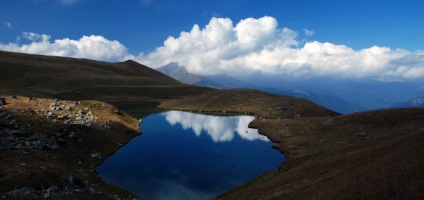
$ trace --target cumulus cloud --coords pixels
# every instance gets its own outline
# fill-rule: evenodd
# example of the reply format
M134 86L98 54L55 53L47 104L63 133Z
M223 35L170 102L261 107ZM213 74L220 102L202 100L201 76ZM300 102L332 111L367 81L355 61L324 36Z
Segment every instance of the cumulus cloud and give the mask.
M275 18L267 16L258 19L250 18L242 20L235 25L229 18L212 18L209 23L203 29L196 25L188 32L181 32L178 37L168 37L162 46L147 54L138 56L138 61L154 68L162 66L171 62L176 62L185 66L192 73L211 75L212 74L246 75L258 72L268 74L279 74L297 77L332 76L348 78L371 78L385 80L397 78L417 78L424 77L424 64L422 52L410 52L400 49L391 49L387 47L373 46L365 49L355 50L347 46L334 44L326 42L312 41L300 45L297 32L286 27L280 29ZM314 32L304 28L304 36L312 36Z
M176 62L186 67L189 72L204 75L225 74L235 76L248 76L254 74L270 74L300 78L307 77L370 78L383 81L395 81L409 79L424 79L424 56L422 51L412 52L401 49L392 49L387 47L373 46L364 49L356 50L349 46L317 41L299 42L308 41L299 37L297 32L286 27L279 28L276 18L266 16L258 19L252 18L244 19L235 24L231 19L214 17L203 28L196 24L188 32L184 31L177 37L169 36L160 47L149 53L141 53L136 56L130 54L125 46L118 41L106 39L102 36L84 36L76 41L68 38L57 39L50 43L51 36L43 34L23 33L22 37L28 40L30 44L9 43L0 45L1 50L50 55L76 57L110 61L120 61L128 59L132 59L156 69L171 62ZM314 32L307 29L303 29L305 37L313 36Z
M24 32L22 35L23 38L30 41L30 44L23 44L21 45L16 43L2 44L0 42L0 50L18 52L36 54L72 57L112 61L119 60L123 60L131 57L126 47L119 42L114 40L109 40L101 36L97 36L93 35L89 36L84 36L78 40L74 40L67 38L54 40L54 42L50 42L51 36L43 34L39 34L28 32Z
M242 138L250 141L257 140L270 141L265 137L260 135L257 129L248 128L248 124L255 119L251 116L235 116L231 117L215 116L196 114L186 112L172 111L164 113L166 120L172 125L181 124L183 129L192 129L196 136L200 136L204 130L207 134L211 137L214 142L221 142L230 141L234 139L234 134L236 133Z

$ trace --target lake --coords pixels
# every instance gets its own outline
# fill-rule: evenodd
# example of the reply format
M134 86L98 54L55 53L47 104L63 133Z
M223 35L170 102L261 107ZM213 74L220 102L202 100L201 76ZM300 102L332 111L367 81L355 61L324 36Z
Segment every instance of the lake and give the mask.
M143 134L134 138L96 168L101 177L107 182L114 184L135 194L141 199L213 199L217 196L238 186L270 170L277 169L284 159L283 153L271 148L272 143L266 137L259 134L257 130L248 128L248 124L255 118L251 116L216 116L177 111L168 111L161 113L153 114L143 118L143 123L140 127Z

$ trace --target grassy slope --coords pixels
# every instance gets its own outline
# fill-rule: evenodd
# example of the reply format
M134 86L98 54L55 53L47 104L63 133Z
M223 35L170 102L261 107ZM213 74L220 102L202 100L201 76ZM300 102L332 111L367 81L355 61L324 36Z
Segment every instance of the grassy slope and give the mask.
M0 92L4 94L16 94L30 96L50 97L54 98L79 100L82 99L93 99L111 102L116 101L130 101L153 100L165 98L175 98L184 95L190 95L199 94L213 89L208 88L192 86L181 83L150 68L133 61L127 61L119 63L113 63L81 59L24 54L5 52L0 51Z

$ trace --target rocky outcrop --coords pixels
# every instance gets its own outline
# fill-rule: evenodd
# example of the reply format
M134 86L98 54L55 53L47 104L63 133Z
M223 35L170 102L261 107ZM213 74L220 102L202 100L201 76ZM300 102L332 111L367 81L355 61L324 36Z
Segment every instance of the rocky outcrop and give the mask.
M113 186L104 183L98 176L94 168L130 139L141 132L136 126L140 122L136 119L132 118L115 107L99 101L74 101L52 100L40 98L13 97L6 97L7 104L0 106L0 158L1 162L0 169L0 198L7 199L33 199L47 198L70 199L131 199L135 197L127 192L113 189Z

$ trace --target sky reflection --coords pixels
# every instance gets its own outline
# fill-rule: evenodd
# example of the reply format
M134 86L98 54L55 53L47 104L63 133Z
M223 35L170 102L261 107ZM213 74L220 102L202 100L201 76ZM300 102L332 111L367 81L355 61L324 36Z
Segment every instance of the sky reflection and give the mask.
M197 114L188 112L174 111L170 111L163 113L168 123L172 125L180 124L184 130L192 129L196 136L200 136L204 132L210 136L214 142L226 142L234 140L234 134L236 133L242 138L250 141L259 140L265 141L269 141L266 137L259 134L257 129L248 128L249 123L254 120L254 116L217 116Z
M140 127L143 133L133 139L104 161L97 169L102 179L134 193L141 199L163 200L161 199L209 200L246 182L270 170L277 169L285 157L280 152L271 148L271 143L263 136L257 134L257 130L246 127L254 118L250 116L214 116L175 111L170 111L163 113L150 115L142 119L143 123Z

